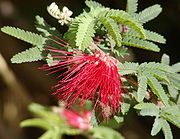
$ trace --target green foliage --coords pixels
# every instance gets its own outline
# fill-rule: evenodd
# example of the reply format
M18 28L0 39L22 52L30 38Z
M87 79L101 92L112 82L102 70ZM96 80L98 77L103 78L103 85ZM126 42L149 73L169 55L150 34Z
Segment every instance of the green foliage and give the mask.
M118 25L113 19L104 17L101 17L100 20L100 22L104 25L108 32L114 40L116 42L117 46L121 46L122 37L121 36L119 32L120 29L119 29Z
M179 94L179 90L180 90L178 85L179 83L180 85L179 74L174 71L177 71L173 69L173 66L169 66L170 61L168 56L163 54L161 62L163 63L158 63L152 62L139 64L135 63L127 62L123 63L119 63L119 73L126 76L131 74L137 76L138 84L138 88L136 94L134 95L136 99L139 103L134 106L134 107L141 116L154 116L156 117L151 131L152 136L156 135L162 128L162 130L165 136L165 138L172 138L172 135L170 127L168 123L169 122L170 122L179 128L180 128L180 109L179 105L175 105L179 103L177 99ZM151 98L152 93L157 97L153 97L153 98L157 98L156 103L158 104L150 103L144 103L145 95L145 93L150 95ZM149 101L150 97L149 99L147 96L146 101ZM174 98L173 102L171 101L171 97ZM168 90L164 88L166 84ZM148 86L151 89L147 89ZM174 91L174 93L171 92ZM158 101L161 100L160 102Z
M57 30L55 27L52 27L48 24L47 23L43 18L38 15L34 18L36 19L35 24L36 28L40 33L41 31L42 36L47 37L52 36L56 36L60 37L61 35Z
M138 0L127 0L126 8L126 12L130 14L130 15L134 15L137 11L138 4Z
M147 78L144 76L138 76L138 84L137 97L137 101L139 102L143 101L147 92Z
M129 26L135 30L140 34L141 38L146 38L143 27L134 20L129 14L124 11L120 10L116 10L112 9L111 10L110 9L106 15L106 17L109 17L113 19L117 22L122 24L125 25Z
M124 38L123 36L122 44L126 46L136 47L139 48L153 51L157 52L161 51L160 50L157 45L154 44L154 43L143 40L130 36L125 36Z
M163 54L161 59L161 63L168 65L170 64L170 59L168 55L167 54Z
M162 123L162 130L165 136L165 139L173 139L172 132L170 126L166 120L162 120L161 125Z
M146 40L149 40L154 42L163 43L163 45L166 41L166 39L161 35L155 32L147 30L145 30L146 38ZM135 31L132 29L131 29L125 34L123 35L126 36L131 36L136 38L140 38L139 34Z
M161 5L156 4L154 5L149 7L140 12L136 15L135 16L136 19L141 23L145 23L155 18L161 13L162 9L160 6Z
M10 35L19 39L27 42L33 45L35 45L40 46L44 44L46 39L40 35L27 31L25 31L21 29L13 27L6 26L6 27L1 28L1 31Z
M153 126L151 132L152 137L153 136L157 135L157 133L159 133L162 127L161 122L162 124L162 119L161 119L157 117L156 117L154 121Z
M160 111L159 110L159 109L155 104L151 103L140 103L136 105L135 104L134 108L140 110L140 115L145 116L158 116Z
M19 63L28 62L32 62L37 61L42 59L41 52L39 48L38 47L34 47L29 49L28 49L22 52L15 55L11 58L11 62L14 63Z
M29 110L37 116L40 118L35 118L22 121L20 125L22 127L38 127L44 129L46 132L37 139L61 139L63 134L70 135L77 135L81 133L82 132L78 129L75 129L68 126L67 126L65 121L61 116L57 114L52 112L48 107L42 106L38 104L34 103L33 103L29 106Z
M161 115L163 118L172 123L179 128L180 128L180 106L174 105L176 106L171 106L163 109Z
M89 0L86 0L85 3L91 10L98 8L106 8L104 6L97 2Z
M1 31L31 44L35 46L17 54L11 59L12 63L32 62L44 59L50 67L53 62L53 56L47 52L42 56L45 47L50 44L53 48L58 48L62 50L76 50L76 48L89 54L91 54L95 51L90 49L91 44L95 44L98 48L114 57L127 55L128 51L126 46L134 47L147 50L158 52L161 50L156 43L166 44L166 40L163 36L155 32L144 29L143 24L153 19L159 15L162 9L158 4L149 7L137 13L138 3L137 5L138 0L127 0L126 11L107 8L97 2L90 0L86 0L85 2L89 9L72 19L67 30L64 34L59 33L55 27L51 27L42 17L36 16L35 26L41 35L10 26L1 28ZM180 62L170 66L170 60L169 56L164 54L161 59L161 63L155 62L134 63L132 62L118 63L119 74L126 77L122 78L123 84L122 88L125 87L129 93L123 93L124 102L120 102L121 112L111 116L115 117L109 121L108 126L112 127L119 126L132 106L136 109L138 114L142 116L150 116L155 118L150 135L154 136L162 130L166 139L172 139L173 137L168 121L179 128L180 128L180 97L179 93L180 89ZM68 126L65 120L59 115L52 112L49 108L36 104L32 104L28 109L38 117L22 121L21 126L24 127L36 126L45 130L45 133L38 139L60 139L63 134L72 135L76 135L81 134L91 136L94 138L103 139L123 139L122 135L108 127L98 126L97 113L93 111L91 119L91 124L94 128L90 129L85 133L78 129ZM60 48L58 43L52 38L58 38L56 37L65 39L68 43L66 48Z
M65 37L73 48L75 46L82 50L84 50L89 47L89 46L93 40L94 35L97 31L98 28L98 30L102 28L101 24L102 25L104 26L106 30L105 30L112 38L116 43L117 46L121 46L121 41L122 41L120 29L117 24L121 24L129 26L135 30L139 34L141 38L145 38L145 35L143 27L136 22L129 14L121 10L114 10L106 8L99 8L102 6L98 6L95 8L94 4L93 6L89 6L94 9L92 10L88 13L89 12L85 12L81 14L73 20L72 21L66 34L65 33Z
M161 100L162 100L165 105L169 105L169 99L163 88L161 84L158 80L167 81L167 75L165 74L170 73L171 73L172 69L168 66L163 64L152 62L148 63L144 63L139 66L138 73L139 76L143 76L147 78L147 83L153 91L155 95L156 94L159 98ZM161 73L159 74L163 76L158 76L157 73Z
M121 63L119 61L118 65L119 73L120 75L135 74L137 73L137 69L139 66L139 64L137 63L133 63L129 62Z
M97 126L99 127L96 127L92 129L91 129L90 133L91 132L93 137L99 139L124 139L124 138L121 134L114 130L110 128L101 126Z
M148 84L156 95L160 98L158 99L161 99L165 106L166 104L168 107L169 103L169 101L168 103L169 99L162 86L155 77L154 77L150 75L149 74L148 80Z
M93 40L92 38L94 37L95 29L94 31L94 26L95 22L94 18L87 14L82 18L81 17L81 22L79 23L76 35L76 46L78 46L80 50L84 50L83 51L90 45Z

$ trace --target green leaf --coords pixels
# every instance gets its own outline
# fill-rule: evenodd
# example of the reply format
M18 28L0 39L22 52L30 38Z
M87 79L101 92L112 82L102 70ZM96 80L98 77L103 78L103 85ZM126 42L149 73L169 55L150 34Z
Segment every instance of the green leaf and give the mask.
M168 91L171 96L174 100L178 100L177 99L179 95L179 91L178 90L173 87L175 86L170 85L166 86L168 87Z
M161 113L161 117L162 117L173 124L179 128L180 128L180 117L174 116L176 115L168 114L163 113L162 115Z
M73 136L78 135L82 133L80 130L80 129L66 128L67 129L63 129L63 133L67 135L72 135L70 136L75 135ZM62 130L62 129L61 128L61 130Z
M165 44L166 43L166 39L161 35L155 32L147 30L145 30L146 38L148 40L149 40L160 43Z
M128 13L131 15L134 15L137 11L138 4L138 0L127 0L126 11Z
M120 30L117 23L112 19L110 18L105 17L101 17L100 20L100 21L105 27L112 38L115 42L116 42L117 46L121 46L121 44L122 38L120 34Z
M144 103L140 103L134 106L134 108L139 110L147 108L155 109L159 109L158 108L154 103L146 103L142 102Z
M1 28L1 31L10 35L19 39L27 42L33 45L42 46L44 43L45 45L45 41L47 39L41 36L42 35L37 34L27 31L25 31L21 29L13 27L6 26L6 27Z
M104 6L97 2L90 0L86 0L85 3L91 10L98 8L106 8Z
M154 136L158 134L156 133L159 133L162 127L161 123L162 123L161 119L157 117L156 117L154 121L154 122L153 126L151 130L151 135Z
M153 77L157 77L156 78L161 80L167 83L169 83L169 80L166 74L167 73L156 69L152 69L151 71L150 69L150 73L153 75L155 76Z
M123 46L119 47L115 47L114 50L115 56L116 54L119 58L121 56L123 58L128 55L129 55L128 48Z
M145 108L140 111L140 115L145 116L159 116L159 109Z
M156 4L154 5L149 7L143 10L143 11L139 13L134 17L141 23L145 23L155 18L161 13L162 9L160 6L161 5Z
M93 126L93 127L98 125L98 122L96 121L98 121L96 117L95 112L93 112L91 117L90 124L91 122L91 126Z
M11 58L11 62L14 63L19 63L28 62L32 62L40 60L42 60L43 56L42 58L41 52L42 53L38 47L34 47L29 49L28 49L22 52L15 55Z
M42 135L37 139L52 139L52 138L54 134L54 130L49 130L47 131ZM61 139L60 137L59 139Z
M76 47L76 34L78 30L78 27L80 23L81 17L81 15L77 17L72 20L68 30L64 35L64 39L67 40L71 47Z
M165 138L166 139L173 139L172 131L171 130L170 126L167 121L162 119L161 123L162 127L162 130L164 134Z
M140 110L140 115L145 116L158 116L159 114L159 109L155 104L151 103L140 103L134 106L134 108L138 110Z
M177 63L172 65L171 67L172 67L174 72L180 72L180 62Z
M144 30L146 35L146 40L149 40L154 42L163 43L163 44L166 43L166 39L161 35L155 32L147 30ZM127 33L124 34L124 36L129 36L133 37L140 38L140 36L135 30L131 29L129 29Z
M180 74L176 73L167 73L167 74L169 81L170 85L172 85L175 89L180 90Z
M163 112L169 114L171 114L177 117L180 117L180 106L176 105L172 106L163 108Z
M168 106L169 104L169 99L164 90L162 86L158 81L156 78L151 75L147 75L149 76L146 76L148 80L148 84L156 95L161 99L164 104L164 105Z
M124 139L124 138L121 134L114 130L110 128L101 126L100 126L93 128L89 131L92 132L93 135L91 135L95 138L100 139Z
M137 71L138 65L139 67L138 63L134 63L130 62L121 63L119 62L118 64L119 74L123 76L124 75L131 74L135 74Z
M180 128L180 108L176 105L174 106L172 106L167 108L165 107L162 112L161 114L161 118L162 117L170 122L176 126Z
M29 110L30 111L40 117L47 119L51 119L51 121L55 122L53 123L62 124L64 122L63 119L60 118L57 114L53 113L47 108L36 103L31 103L33 104L30 104L28 108Z
M125 36L124 38L123 36L122 45L128 46L135 47L148 50L158 52L160 51L159 47L156 45L154 43L139 39L140 38L136 38L131 36L132 37L128 36Z
M145 72L146 75L146 72L152 73L152 75L154 71L161 71L165 72L165 74L173 73L172 68L170 66L160 63L152 62L146 63L148 62L145 62L141 64L138 69L138 72L143 73L141 72Z
M93 40L92 37L94 37L95 32L94 27L95 23L95 19L88 15L88 14L83 18L81 19L81 23L79 24L76 36L76 46L78 46L80 50L84 50L83 51L90 45Z
M124 11L120 10L114 10L112 9L111 11L110 9L106 15L106 17L108 17L114 19L115 21L124 25L126 25L130 27L139 33L140 36L144 39L146 38L144 28L143 30L143 26L142 26L136 22L137 21L133 19L129 14Z
M48 24L47 23L43 18L38 15L34 18L36 19L35 24L37 25L35 25L37 30L42 33L43 36L47 37L52 36L56 36L60 37L61 35L57 30L55 27L52 27Z
M138 76L138 85L137 98L138 103L139 102L143 101L144 98L146 94L147 88L147 78L144 76Z
M161 63L168 65L170 64L170 59L168 55L167 54L163 54L161 59Z
M123 122L124 121L124 117L120 116L114 116L114 118L118 124Z
M121 113L124 115L128 112L130 108L130 104L126 103L122 103L121 106Z
M43 119L39 118L33 118L35 119L30 119L22 121L20 124L21 127L32 127L33 126L45 129L47 130L51 128L51 126L49 122Z

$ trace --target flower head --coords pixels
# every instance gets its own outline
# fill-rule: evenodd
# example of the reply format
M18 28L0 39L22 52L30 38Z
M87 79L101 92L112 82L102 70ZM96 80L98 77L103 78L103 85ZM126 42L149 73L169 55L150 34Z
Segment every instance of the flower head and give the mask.
M47 8L47 12L48 11L50 15L57 19L58 19L58 22L62 25L67 24L73 19L69 17L73 14L73 12L69 10L65 5L62 10L63 11L60 10L58 6L57 6L55 2L51 3Z
M69 69L64 73L59 75L60 79L58 83L55 87L57 90L53 94L57 96L59 100L62 100L66 102L69 107L72 104L79 98L82 105L86 100L91 100L95 103L94 108L100 107L103 111L103 116L107 118L105 111L107 110L113 113L120 111L120 102L122 99L122 92L121 87L122 83L119 73L118 75L117 60L113 58L101 51L97 51L92 55L80 52L67 52L62 51L50 48L50 52L63 53L67 56L52 56L55 58L60 58L60 60L56 62L53 66L45 66L44 69L49 70L53 73L61 70L65 68Z
M77 111L71 111L67 109L64 108L54 107L53 106L52 110L57 113L61 116L66 120L67 124L73 127L83 130L87 130L91 128L92 127L90 123L91 118L92 114L91 112L87 111L84 110L81 114Z

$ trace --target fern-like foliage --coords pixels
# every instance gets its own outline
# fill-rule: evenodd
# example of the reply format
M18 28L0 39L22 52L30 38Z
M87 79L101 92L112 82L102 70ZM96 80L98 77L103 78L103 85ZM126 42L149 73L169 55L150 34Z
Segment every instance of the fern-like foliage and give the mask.
M84 12L77 17L73 20L72 21L66 34L65 33L65 37L68 41L72 47L77 47L82 50L85 50L90 45L94 38L96 33L97 33L98 36L98 30L103 30L103 26L105 28L105 32L109 34L114 41L116 46L121 46L122 39L120 30L119 25L120 24L126 25L133 29L139 34L141 38L146 38L143 27L139 24L138 24L134 18L124 11L120 10L115 10L107 8L96 2L90 1L86 1L87 6L91 8L89 12Z
M92 37L93 39L95 31L94 28L95 22L94 18L87 14L82 18L81 17L81 22L79 23L78 28L76 35L76 46L78 46L80 50L83 50L84 51L90 44L93 40Z
M36 28L40 33L41 31L42 36L47 37L52 36L56 36L61 37L62 36L57 30L55 27L51 27L43 18L38 15L34 18L36 19L35 24Z
M160 112L159 108L154 104L152 103L140 103L136 105L135 104L134 108L140 111L140 115L145 116L158 116Z
M172 68L166 65L158 63L153 62L147 63L143 63L140 65L135 64L137 63L129 63L127 62L123 64L119 64L119 73L123 75L132 74L133 74L137 75L139 84L138 89L137 97L137 101L140 102L144 100L145 94L147 90L147 85L151 88L155 95L157 95L159 99L161 99L164 104L168 106L169 104L169 99L162 86L159 80L166 82L168 82L169 81L167 75L168 73L172 73Z
M166 43L166 39L161 35L155 32L147 30L145 30L146 38L146 40L149 40L154 42L163 43L163 44ZM135 31L132 29L131 29L125 34L123 35L126 36L130 36L138 38L140 38L139 34Z
M91 10L98 8L105 8L103 5L97 2L89 0L86 0L85 3Z
M119 73L123 75L127 75L132 74L136 76L137 76L138 84L137 92L138 93L134 94L135 98L139 103L134 107L141 116L153 116L156 118L155 119L151 132L152 137L162 130L166 139L173 138L172 134L171 129L168 122L170 122L175 125L175 126L180 127L180 111L179 106L178 106L173 102L171 102L171 100L167 91L164 87L164 85L166 85L168 89L170 86L176 90L176 94L180 90L177 86L180 82L173 79L171 79L171 81L169 76L176 76L178 79L179 75L179 74L174 72L172 66L166 65L169 64L169 60L167 55L163 55L162 60L163 63L157 63L153 62L138 64L137 63L125 62L124 64L120 63L119 66ZM157 104L151 103L145 103L143 102L145 98L145 96L148 101L150 99L145 95L150 93L153 93L156 97L159 102L159 99L161 103ZM177 94L176 95L172 95L176 100L177 101ZM176 81L176 84L173 84L172 81ZM150 88L151 92L148 92Z
M165 120L163 119L161 124L162 126L162 130L165 136L165 139L173 139L173 137L171 129L169 123Z
M42 60L42 58L41 53L42 53L38 47L35 47L28 49L22 52L15 55L11 58L11 62L14 63L19 63L28 62L32 62L40 60Z
M143 76L137 76L138 80L138 87L139 85L137 92L137 100L138 102L142 102L145 97L145 96L147 92L147 78L146 77L142 75Z
M109 17L115 20L116 22L129 26L138 32L142 38L146 38L143 27L134 20L129 14L124 11L120 10L116 10L110 9L112 10L109 10L106 16L107 17Z
M151 6L145 9L141 12L140 12L136 15L135 16L135 17L139 22L143 24L153 19L159 15L161 13L162 9L160 5L156 4L156 5Z
M127 0L126 8L126 12L130 14L130 15L134 15L137 11L138 4L138 0Z
M119 29L118 25L113 19L104 17L102 17L101 16L100 21L106 28L110 36L112 36L112 37L116 43L118 45L116 46L121 46L121 44L122 38L120 33L119 32L120 29Z
M42 45L45 43L46 38L42 37L41 35L37 34L27 31L25 31L21 29L13 27L6 26L6 27L1 28L1 31L12 36L24 41L25 41L33 45L41 46Z
M154 121L153 126L151 132L152 137L153 136L157 135L157 133L159 133L162 128L161 123L162 123L162 119L158 117L156 117Z
M129 36L125 36L122 41L122 44L126 46L136 47L139 48L153 51L158 52L160 51L159 47L155 44L151 42L147 41L137 38Z
M136 74L137 72L137 68L138 70L139 64L137 63L133 63L129 62L121 63L119 61L118 66L119 70L119 74L123 76L124 75L132 74Z
M45 133L38 138L40 138L45 139L43 138L51 139L49 138L57 139L61 139L63 135L63 134L72 135L79 135L81 131L79 129L75 129L71 128L66 125L65 124L65 120L57 114L52 112L49 108L40 105L35 103L33 103L29 106L29 110L37 116L38 116L38 118L34 118L22 121L20 125L22 127L36 127L41 128L45 130Z

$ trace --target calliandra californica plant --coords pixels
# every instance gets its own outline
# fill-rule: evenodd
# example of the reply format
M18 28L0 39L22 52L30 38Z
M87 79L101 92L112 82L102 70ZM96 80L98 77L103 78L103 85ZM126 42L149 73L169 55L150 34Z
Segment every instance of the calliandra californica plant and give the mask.
M79 15L72 17L74 13L65 6L61 9L54 3L47 7L47 11L59 22L61 26L66 25L67 30L61 34L56 28L52 27L40 16L36 16L36 28L41 34L34 33L17 28L6 26L0 29L1 31L29 43L35 46L19 53L12 57L12 63L35 62L33 61L43 60L47 63L40 68L51 74L56 73L58 77L58 83L53 87L55 90L54 95L66 105L62 107L68 112L63 114L66 118L57 113L37 104L30 105L29 110L40 117L26 120L21 123L21 127L37 126L47 131L39 138L44 139L61 139L64 134L69 135L84 135L88 138L113 139L124 139L121 134L112 129L111 126L118 125L123 122L124 118L133 107L136 110L139 116L150 116L155 118L150 135L154 136L162 130L166 139L173 139L171 128L169 122L180 128L180 97L179 93L180 87L180 63L169 65L170 57L164 53L160 62L146 62L142 63L134 62L120 62L119 60L129 54L128 47L132 47L157 52L161 51L157 43L165 44L166 39L158 33L145 29L143 25L156 17L161 13L162 9L160 5L156 4L138 12L138 0L127 0L126 10L112 9L104 6L97 2L90 0L86 0L85 3L88 7ZM88 107L91 114L90 121L88 116L84 119L70 111L69 107ZM108 121L115 121L108 127L102 126L104 121L98 118L100 114ZM85 127L81 127L79 122L76 122L77 118L81 121L86 121ZM125 87L128 93L123 93L122 87ZM81 105L75 105L79 101Z
M119 75L117 66L118 62L115 58L111 57L107 54L100 50L96 50L93 54L89 54L77 51L71 52L62 51L57 49L47 48L50 52L54 52L59 53L64 55L51 55L52 57L60 59L52 66L45 65L42 69L52 71L49 73L53 73L61 70L65 68L71 67L66 72L59 76L59 78L63 77L62 78L55 87L58 90L52 94L56 95L61 100L68 102L67 105L71 105L79 98L81 98L81 104L83 101L91 99L95 104L94 108L98 104L104 109L110 109L111 113L120 112L120 102L122 98L122 92L121 88L122 82ZM108 118L107 117L106 113L103 113L104 118ZM97 91L98 93L97 98L96 95Z

